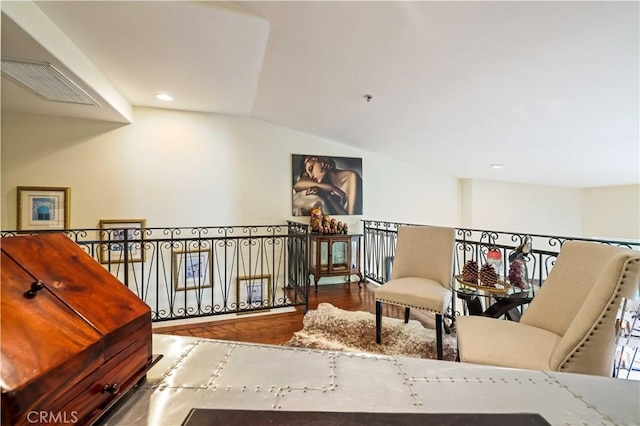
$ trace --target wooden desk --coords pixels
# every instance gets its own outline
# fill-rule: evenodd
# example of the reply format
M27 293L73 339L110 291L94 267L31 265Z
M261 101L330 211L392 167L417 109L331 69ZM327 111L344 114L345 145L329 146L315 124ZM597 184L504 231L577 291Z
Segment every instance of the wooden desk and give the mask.
M2 324L1 346L2 364L0 379L2 386L2 424L59 423L92 424L129 391L135 387L159 358L153 358L151 351L151 321L150 308L72 240L61 232L34 236L2 237L1 302Z
M315 291L317 292L319 279L324 277L347 276L350 283L352 274L359 276L358 287L365 281L361 272L360 261L360 246L361 234L310 234L309 239L309 274L314 276Z

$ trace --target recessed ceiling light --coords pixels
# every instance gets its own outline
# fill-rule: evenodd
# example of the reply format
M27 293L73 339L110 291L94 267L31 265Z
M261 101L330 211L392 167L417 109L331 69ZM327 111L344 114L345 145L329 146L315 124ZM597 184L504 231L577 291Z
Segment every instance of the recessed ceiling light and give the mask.
M174 99L168 94L164 93L160 93L156 95L156 98L163 101L171 101Z
M507 167L506 164L496 163L495 164L491 164L490 166L495 169L503 169Z

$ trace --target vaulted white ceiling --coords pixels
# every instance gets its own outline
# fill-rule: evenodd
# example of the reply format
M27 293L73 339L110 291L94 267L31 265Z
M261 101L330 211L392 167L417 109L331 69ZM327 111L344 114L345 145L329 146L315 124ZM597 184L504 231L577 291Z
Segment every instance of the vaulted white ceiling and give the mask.
M457 177L576 187L640 184L640 30L639 2L522 2L446 1L212 2L166 1L2 2L2 56L53 63L83 83L89 93L98 99L101 107L57 104L41 100L2 78L2 110L127 122L131 119L131 105L249 116L416 164ZM155 99L156 92L169 91L175 99L169 106ZM506 163L508 167L499 171L489 167L493 163Z

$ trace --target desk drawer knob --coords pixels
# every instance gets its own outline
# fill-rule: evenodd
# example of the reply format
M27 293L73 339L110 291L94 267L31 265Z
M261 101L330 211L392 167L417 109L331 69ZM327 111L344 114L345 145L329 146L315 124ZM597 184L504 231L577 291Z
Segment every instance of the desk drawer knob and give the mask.
M37 294L37 292L43 289L44 287L44 282L40 280L37 280L31 284L30 289L24 293L24 297L30 299L34 298Z

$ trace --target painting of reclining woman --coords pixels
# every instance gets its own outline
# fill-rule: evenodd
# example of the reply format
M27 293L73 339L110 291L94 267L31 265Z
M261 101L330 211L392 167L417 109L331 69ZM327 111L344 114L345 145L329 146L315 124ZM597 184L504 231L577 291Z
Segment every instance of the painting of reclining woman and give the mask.
M323 214L334 215L361 215L363 203L362 190L362 158L293 154L293 216L309 216L311 209L318 207L322 209Z

